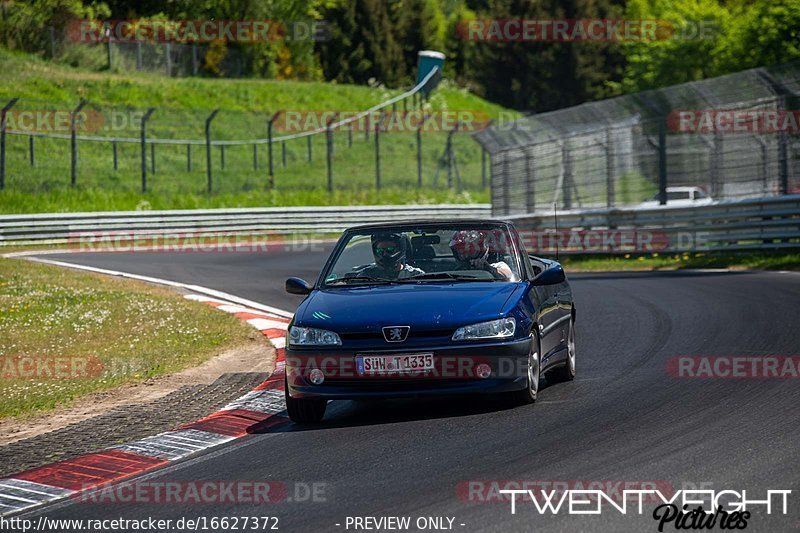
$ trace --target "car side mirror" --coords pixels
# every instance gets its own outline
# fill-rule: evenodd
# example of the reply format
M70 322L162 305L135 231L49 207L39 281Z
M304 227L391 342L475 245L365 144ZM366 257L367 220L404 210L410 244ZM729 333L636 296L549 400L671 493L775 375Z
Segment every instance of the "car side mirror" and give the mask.
M301 295L307 295L311 293L313 287L305 281L299 278L291 277L286 280L285 285L285 289L287 293Z
M552 285L563 283L566 279L565 273L562 266L554 266L543 271L533 279L532 283L537 286Z

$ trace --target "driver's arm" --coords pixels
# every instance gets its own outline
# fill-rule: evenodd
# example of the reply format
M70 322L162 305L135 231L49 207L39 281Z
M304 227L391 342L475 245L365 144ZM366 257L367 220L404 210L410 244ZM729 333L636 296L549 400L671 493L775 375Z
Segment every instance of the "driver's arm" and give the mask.
M490 265L497 271L497 273L500 275L507 281L516 281L516 277L510 267L505 262L501 261Z

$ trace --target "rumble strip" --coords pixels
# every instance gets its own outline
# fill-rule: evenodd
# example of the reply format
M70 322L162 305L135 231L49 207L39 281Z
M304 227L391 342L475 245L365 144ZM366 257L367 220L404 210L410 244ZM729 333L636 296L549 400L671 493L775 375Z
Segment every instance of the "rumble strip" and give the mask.
M51 464L31 469L0 480L0 516L16 513L68 497L97 486L131 477L241 437L253 432L287 423L284 395L285 337L289 319L284 317L207 296L190 294L186 298L211 305L222 311L231 313L246 321L265 335L276 348L276 371L253 390L210 415L167 432Z

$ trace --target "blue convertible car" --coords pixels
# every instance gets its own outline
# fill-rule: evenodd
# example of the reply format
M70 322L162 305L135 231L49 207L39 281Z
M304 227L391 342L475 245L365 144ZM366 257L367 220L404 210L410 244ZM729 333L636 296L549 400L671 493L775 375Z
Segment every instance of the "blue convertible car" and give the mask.
M481 393L505 393L518 403L535 402L541 377L547 371L550 382L575 378L575 306L564 271L560 263L526 254L516 229L509 222L480 220L451 222L409 222L354 227L344 232L313 286L295 277L285 281L288 293L306 295L288 329L286 348L286 400L289 417L296 422L318 422L323 418L328 400Z

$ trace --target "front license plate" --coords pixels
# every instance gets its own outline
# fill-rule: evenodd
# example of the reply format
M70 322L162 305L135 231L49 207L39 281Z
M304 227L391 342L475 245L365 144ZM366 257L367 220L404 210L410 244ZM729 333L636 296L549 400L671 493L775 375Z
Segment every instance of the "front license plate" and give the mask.
M433 357L433 353L418 353L413 354L373 355L356 355L356 366L358 374L362 376L367 375L379 375L405 373L412 373L434 369Z

